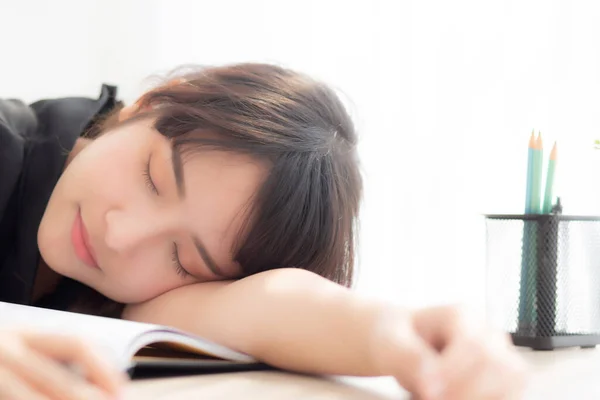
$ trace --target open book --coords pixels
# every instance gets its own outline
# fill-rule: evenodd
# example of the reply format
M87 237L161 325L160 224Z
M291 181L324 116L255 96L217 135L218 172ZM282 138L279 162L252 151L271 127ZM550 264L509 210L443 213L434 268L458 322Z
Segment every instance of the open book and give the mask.
M174 374L196 372L219 372L258 369L264 369L268 367L249 356L177 329L165 326L140 323L116 319L46 309L0 302L0 328L15 327L57 333L74 335L84 338L94 345L119 368L135 376Z

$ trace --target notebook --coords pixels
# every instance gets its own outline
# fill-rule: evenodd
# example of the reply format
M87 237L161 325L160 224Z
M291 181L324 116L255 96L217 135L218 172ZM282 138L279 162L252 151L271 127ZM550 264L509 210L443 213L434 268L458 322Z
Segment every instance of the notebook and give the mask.
M119 369L127 372L133 377L143 377L159 375L171 375L265 369L269 368L252 357L189 333L170 327L47 309L0 302L0 329L17 327L31 330L74 335L86 339L106 356Z

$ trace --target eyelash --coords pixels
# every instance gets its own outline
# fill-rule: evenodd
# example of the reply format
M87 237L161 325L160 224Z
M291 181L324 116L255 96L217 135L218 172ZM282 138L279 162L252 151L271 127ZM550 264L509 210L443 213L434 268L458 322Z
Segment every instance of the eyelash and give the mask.
M171 257L173 264L175 267L177 272L182 278L186 278L189 274L183 267L179 259L177 245L174 241L173 244L172 255Z
M189 274L183 267L179 259L177 244L173 241L173 245L171 257L172 261L178 275L185 279ZM147 185L150 191L152 191L155 195L159 195L157 188L152 179L150 173L150 160L148 160L143 174Z
M150 172L150 160L148 160L145 169L143 173L145 180L147 186L152 193L156 195L160 195L159 194L158 190L151 177Z

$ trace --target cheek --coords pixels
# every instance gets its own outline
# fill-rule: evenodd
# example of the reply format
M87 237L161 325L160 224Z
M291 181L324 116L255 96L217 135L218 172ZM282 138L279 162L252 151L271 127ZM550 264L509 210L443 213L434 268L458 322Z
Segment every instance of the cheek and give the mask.
M115 292L105 294L124 303L134 303L147 301L179 287L184 286L183 282L177 278L175 279L161 279L159 274L151 276L145 273L142 275L131 273L133 274L127 274L129 279L119 285L111 284L110 287Z
M186 284L171 268L165 255L152 251L138 251L131 257L122 258L110 266L109 276L110 282L106 282L108 289L113 288L119 292L114 294L123 299L124 302L138 302L145 301L158 296L169 291Z
M68 203L76 207L80 206L89 210L94 210L94 214L98 216L110 207L122 205L121 203L135 194L139 190L142 180L141 153L128 143L119 143L116 137L101 137L89 145L78 154L67 167L53 194L57 202L61 205Z
M86 158L82 159L82 167L80 172L77 177L83 185L87 186L87 194L93 196L98 195L102 197L112 197L119 196L138 187L138 183L142 178L143 169L141 160L142 156L139 151L132 151L130 147L123 144L119 145L118 141L114 140L105 140L107 141L97 143L95 148L91 148Z

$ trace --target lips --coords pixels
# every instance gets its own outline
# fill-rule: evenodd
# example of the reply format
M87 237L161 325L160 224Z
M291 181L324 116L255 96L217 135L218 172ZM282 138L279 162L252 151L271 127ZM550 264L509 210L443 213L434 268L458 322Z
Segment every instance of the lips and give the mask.
M90 243L87 231L82 219L80 210L78 210L72 228L71 237L75 253L79 259L87 265L94 268L99 268L93 253L93 249Z

